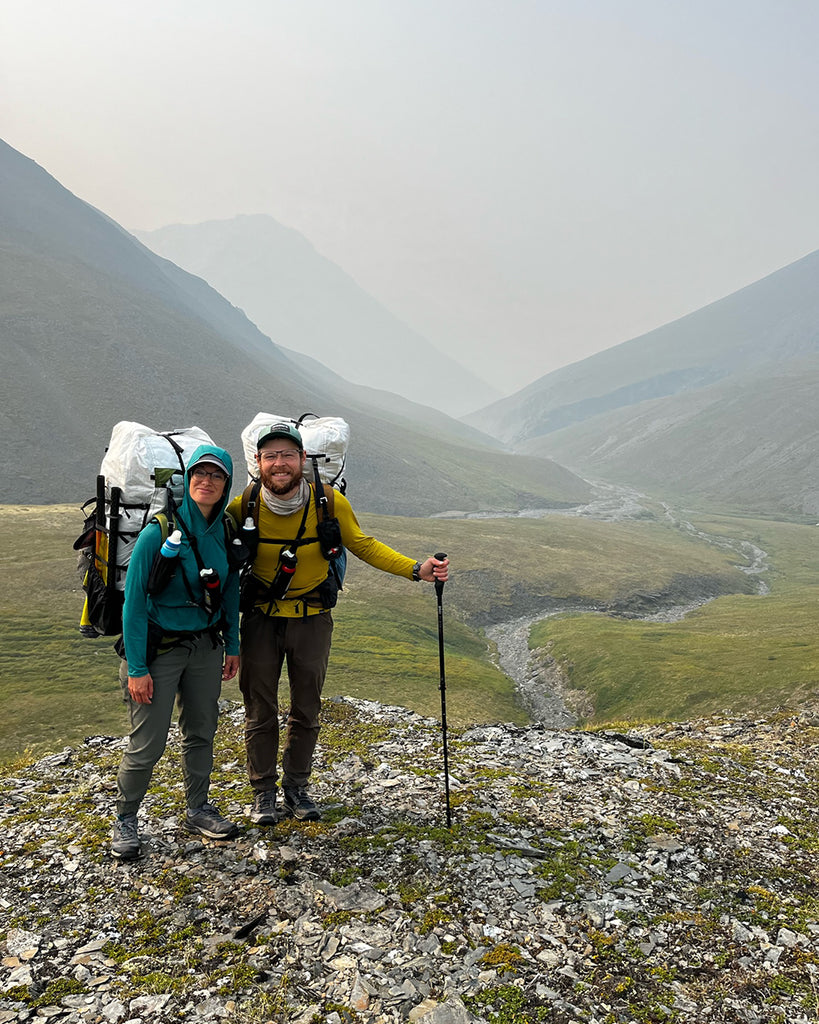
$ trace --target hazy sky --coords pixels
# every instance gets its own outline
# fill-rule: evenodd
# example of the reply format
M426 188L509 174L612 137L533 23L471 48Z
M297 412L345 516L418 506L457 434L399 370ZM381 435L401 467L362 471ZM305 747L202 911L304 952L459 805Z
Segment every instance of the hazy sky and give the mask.
M558 367L679 317L819 248L819 2L813 0L324 0L3 0L0 4L0 137L40 164L71 190L132 230L264 212L301 232L412 326L503 390L511 391Z

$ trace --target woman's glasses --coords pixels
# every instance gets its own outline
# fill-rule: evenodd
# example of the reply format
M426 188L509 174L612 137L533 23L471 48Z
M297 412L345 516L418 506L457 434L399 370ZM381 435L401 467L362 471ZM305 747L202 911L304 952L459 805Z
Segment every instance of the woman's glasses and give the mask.
M209 477L216 483L224 483L227 479L226 473L218 469L211 471L198 467L197 467L192 470L192 477L199 480L203 480Z

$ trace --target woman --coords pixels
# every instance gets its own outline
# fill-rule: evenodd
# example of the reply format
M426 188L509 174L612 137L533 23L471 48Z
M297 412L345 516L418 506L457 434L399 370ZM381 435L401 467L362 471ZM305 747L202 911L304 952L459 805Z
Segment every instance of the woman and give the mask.
M119 767L112 855L119 859L135 858L142 852L136 819L139 806L148 789L153 769L165 749L174 705L178 699L182 760L187 806L185 824L189 830L214 839L233 839L239 829L207 801L222 681L235 677L239 667L238 608L239 600L238 572L228 561L224 515L231 485L232 461L227 451L212 445L201 445L194 451L187 466L184 497L173 521L182 536L172 579L157 593L150 573L163 539L159 522L148 523L136 540L127 571L123 617L123 640L127 659L131 728L129 742ZM206 593L200 573L202 569L215 570L220 583Z

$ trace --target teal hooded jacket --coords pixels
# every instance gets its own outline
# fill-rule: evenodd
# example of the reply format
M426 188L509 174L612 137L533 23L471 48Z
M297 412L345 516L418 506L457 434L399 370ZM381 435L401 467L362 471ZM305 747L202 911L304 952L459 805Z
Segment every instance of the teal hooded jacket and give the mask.
M189 469L185 475L185 492L176 514L187 529L179 526L182 537L176 573L164 590L155 596L147 595L147 582L151 567L162 542L162 531L159 523L152 521L141 531L134 545L126 574L123 616L123 639L130 677L139 677L148 674L147 651L149 621L166 635L201 631L215 625L220 627L227 655L239 655L239 572L230 572L227 558L223 517L228 502L233 472L232 460L228 452L217 446L204 444L196 448L188 461L189 466L206 454L212 454L226 466L230 474L220 503L215 507L211 522L207 521L189 494ZM202 592L198 565L187 533L194 537L204 566L216 570L221 584L221 613L212 618L198 601Z

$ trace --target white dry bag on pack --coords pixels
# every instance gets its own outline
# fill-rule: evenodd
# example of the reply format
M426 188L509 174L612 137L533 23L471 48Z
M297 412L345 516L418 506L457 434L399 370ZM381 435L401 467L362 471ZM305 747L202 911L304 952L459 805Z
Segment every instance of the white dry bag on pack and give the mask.
M159 512L167 512L171 503L180 504L184 496L186 463L195 449L203 444L214 444L209 435L196 426L159 432L136 422L122 421L115 425L97 477L96 497L85 503L84 508L93 504L93 512L87 516L83 532L74 544L75 549L85 554L88 566L83 585L87 595L79 628L84 635L114 635L121 632L121 614L126 571L137 536L149 521Z
M261 428L282 422L293 424L301 435L308 461L313 457L317 459L319 474L323 482L344 493L346 489L344 473L350 436L350 428L346 421L339 417L319 417L312 414L305 414L297 420L290 417L277 414L260 412L241 433L249 480L258 479L258 469L256 461L257 441Z

